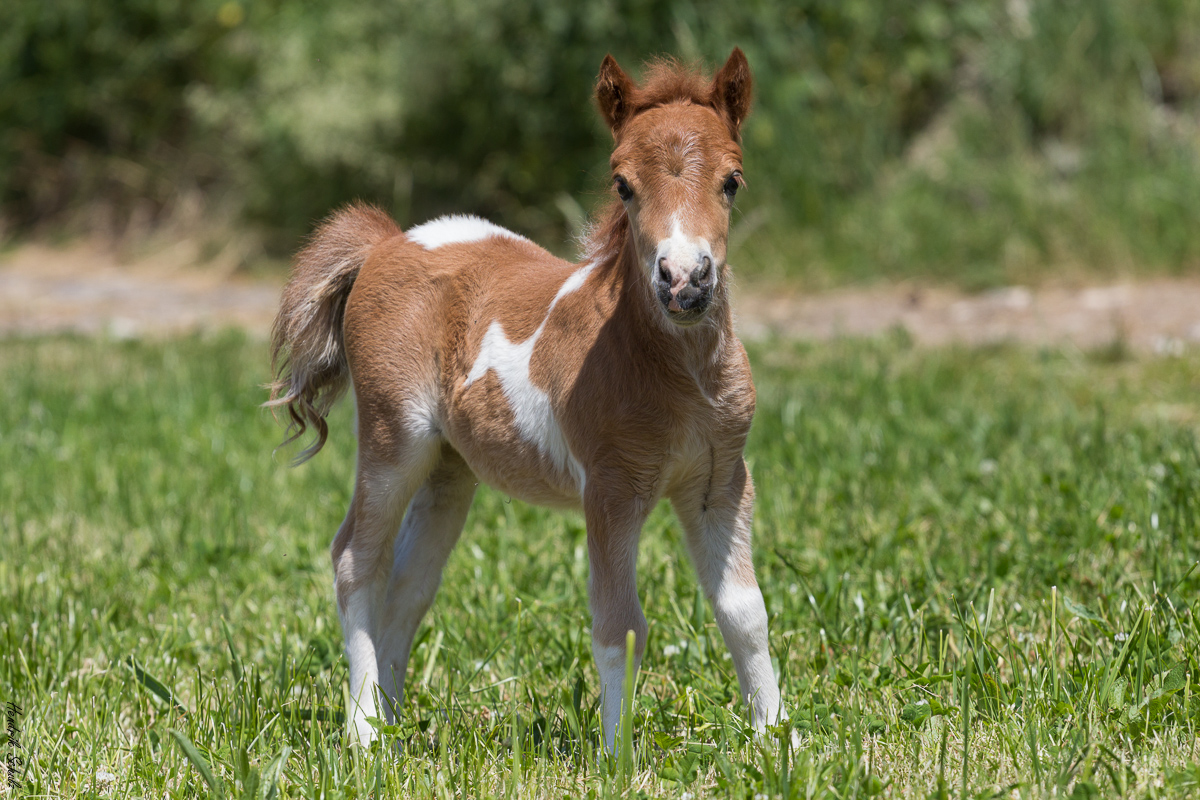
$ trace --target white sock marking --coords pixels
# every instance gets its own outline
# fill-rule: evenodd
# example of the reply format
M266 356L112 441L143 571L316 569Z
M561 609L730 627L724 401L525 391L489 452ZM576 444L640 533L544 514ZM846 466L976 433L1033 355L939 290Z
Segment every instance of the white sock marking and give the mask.
M718 623L735 664L745 701L750 705L753 725L760 730L766 725L776 723L780 714L780 695L767 644L767 616L761 592L757 586L741 586L728 584L723 585L714 601L714 608Z
M375 645L371 638L370 623L371 588L363 587L352 593L347 600L342 622L345 635L347 656L349 663L349 680L352 742L366 744L375 738L375 729L365 720L369 716L378 716L376 697L378 678Z
M593 653L600 679L600 687L602 732L606 749L611 753L615 748L616 737L621 713L626 657L626 649L624 645L605 646L593 641ZM635 675L638 663L635 656Z

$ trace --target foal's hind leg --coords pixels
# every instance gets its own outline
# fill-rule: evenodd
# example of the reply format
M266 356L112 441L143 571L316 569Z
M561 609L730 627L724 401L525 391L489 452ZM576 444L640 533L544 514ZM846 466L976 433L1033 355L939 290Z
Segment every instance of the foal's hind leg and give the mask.
M742 699L750 705L752 725L759 730L787 715L781 706L778 684L772 667L768 645L766 608L755 577L751 553L751 527L754 491L750 476L739 456L727 469L716 465L707 480L701 478L672 497L672 503L684 527L688 548L704 592L712 604L715 618L735 665Z
M379 649L382 611L386 595L393 544L406 507L435 464L438 453L438 439L428 435L406 436L385 438L389 457L381 458L368 440L361 441L355 491L349 512L333 543L332 552L338 608L344 634L349 667L351 741L365 744L376 735L366 717L378 715L376 689L379 679L377 653Z
M476 478L459 454L448 445L443 445L441 459L410 504L395 544L391 575L382 619L378 666L387 719L392 722L402 701L407 666L416 630L435 597L446 561L458 540L475 492Z

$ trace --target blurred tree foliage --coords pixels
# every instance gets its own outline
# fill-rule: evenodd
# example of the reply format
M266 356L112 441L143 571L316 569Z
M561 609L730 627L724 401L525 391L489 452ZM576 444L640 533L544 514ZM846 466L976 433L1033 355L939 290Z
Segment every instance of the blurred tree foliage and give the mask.
M610 138L595 113L590 94L599 61L609 51L634 73L648 55L664 53L717 66L737 43L756 69L757 106L745 130L748 181L734 233L736 252L762 272L830 279L917 274L988 283L1022 278L1052 262L1178 270L1200 263L1195 211L1200 205L1200 0L742 0L738 2L649 2L598 0L574 8L557 0L385 0L367 5L324 0L246 2L215 0L10 0L0 6L0 214L19 227L63 219L98 204L112 227L160 217L193 200L267 232L277 250L288 251L313 221L352 197L377 201L408 225L451 210L481 213L552 244L565 241L592 202L605 194Z

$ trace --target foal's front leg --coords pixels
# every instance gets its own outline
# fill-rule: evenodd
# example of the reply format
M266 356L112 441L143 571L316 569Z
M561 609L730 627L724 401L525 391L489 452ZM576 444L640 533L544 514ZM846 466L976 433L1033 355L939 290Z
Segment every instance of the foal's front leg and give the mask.
M636 579L637 548L642 526L649 512L649 502L637 497L623 498L615 497L596 486L600 481L592 480L584 500L590 566L589 597L593 618L593 653L600 679L602 731L606 750L613 752L620 717L626 659L626 639L628 631L633 630L636 637L634 670L638 669L645 649L648 626L638 598Z
M778 683L772 667L768 645L766 609L755 577L751 551L751 529L754 495L753 483L744 462L739 455L724 469L717 463L707 478L695 481L672 497L672 503L684 527L689 553L695 565L702 588L712 604L717 624L730 651L738 676L741 698L750 705L752 725L759 731L788 715L781 705Z

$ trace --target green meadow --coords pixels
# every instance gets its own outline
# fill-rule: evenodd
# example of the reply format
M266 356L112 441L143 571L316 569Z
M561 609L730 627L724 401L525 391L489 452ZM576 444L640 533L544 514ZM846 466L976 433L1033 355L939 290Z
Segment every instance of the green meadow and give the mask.
M413 654L404 716L369 753L344 746L345 671L327 547L346 509L353 475L352 403L336 408L326 451L296 470L276 447L282 431L259 406L268 372L265 343L230 334L153 342L42 338L0 340L0 701L21 707L3 721L20 745L0 739L13 785L3 796L148 798L1005 797L1190 797L1200 792L1198 651L1200 484L1200 355L1137 359L1123 352L1003 348L917 350L900 334L874 342L759 343L751 348L760 402L747 454L757 483L756 558L790 722L756 739L737 702L733 667L685 557L678 525L664 504L644 529L638 577L651 634L634 701L633 750L613 759L601 752L586 598L585 532L580 515L544 512L482 487Z

